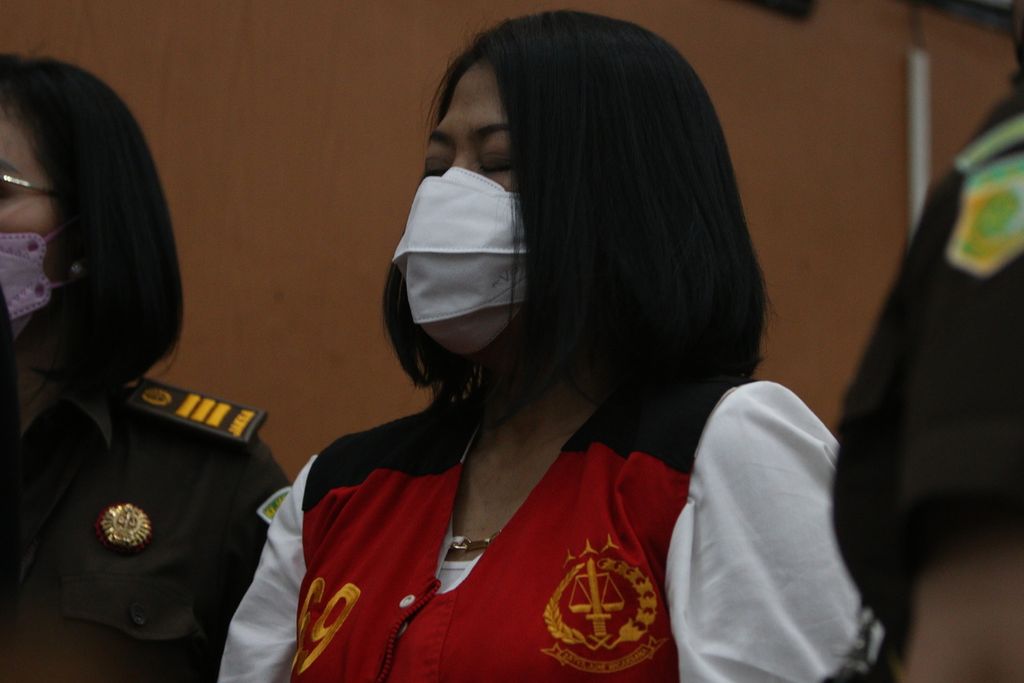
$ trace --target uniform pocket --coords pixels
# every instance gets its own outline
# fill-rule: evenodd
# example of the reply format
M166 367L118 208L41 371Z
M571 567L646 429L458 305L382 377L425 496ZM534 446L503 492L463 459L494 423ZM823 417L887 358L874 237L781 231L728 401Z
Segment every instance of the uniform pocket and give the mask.
M65 618L99 623L116 629L138 640L161 641L195 637L201 634L201 628L193 612L191 599L170 581L148 577L87 574L63 577L61 581L61 609Z

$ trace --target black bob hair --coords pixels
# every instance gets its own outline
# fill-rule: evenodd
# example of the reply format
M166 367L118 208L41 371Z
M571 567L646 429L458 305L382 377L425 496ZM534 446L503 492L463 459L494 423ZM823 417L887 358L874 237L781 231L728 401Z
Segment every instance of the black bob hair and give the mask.
M487 65L494 71L508 120L514 180L520 201L518 234L529 295L518 313L511 405L520 407L559 380L574 382L578 367L598 368L611 384L683 381L723 375L750 376L758 365L766 305L762 274L750 239L727 146L710 98L690 64L667 41L634 24L588 13L557 11L508 20L478 36L450 65L437 93L435 122L444 118L459 79L475 64ZM468 360L444 350L413 323L401 273L392 266L384 293L384 320L400 363L416 385L433 389L435 407L460 402L488 388L487 374Z
M151 155L139 126L123 101L102 81L78 67L52 59L30 59L0 54L0 108L26 128L38 160L51 180L62 222L72 221L62 235L70 260L83 259L87 276L59 290L62 301L56 322L61 325L59 355L62 362L50 375L69 389L112 393L139 377L175 347L180 332L182 312L181 284L169 212Z

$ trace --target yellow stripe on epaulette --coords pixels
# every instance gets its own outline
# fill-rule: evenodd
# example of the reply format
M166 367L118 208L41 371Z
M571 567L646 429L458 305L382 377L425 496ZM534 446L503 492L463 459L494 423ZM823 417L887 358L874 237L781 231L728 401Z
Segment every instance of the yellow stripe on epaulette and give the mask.
M983 134L974 141L957 156L955 166L960 173L966 174L981 166L998 155L1024 143L1024 114L1009 119L995 126Z
M148 380L142 379L127 401L127 407L136 412L153 416L218 438L235 444L244 445L251 443L256 433L266 418L266 412L260 409L229 402L207 395Z

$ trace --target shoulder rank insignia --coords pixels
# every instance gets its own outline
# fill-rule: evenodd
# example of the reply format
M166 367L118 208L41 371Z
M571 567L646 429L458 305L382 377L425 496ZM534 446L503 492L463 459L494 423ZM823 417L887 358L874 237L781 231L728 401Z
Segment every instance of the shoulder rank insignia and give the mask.
M209 434L222 440L242 445L249 444L266 418L266 412L259 409L228 402L218 398L143 379L135 389L127 402L128 408L136 412L146 414Z
M951 265L980 278L987 278L999 271L1024 252L1024 155L1016 155L992 163L970 174L964 181L959 216L946 251L947 259Z
M288 486L280 489L272 494L261 504L257 510L257 515L268 524L272 522L278 510L292 488Z

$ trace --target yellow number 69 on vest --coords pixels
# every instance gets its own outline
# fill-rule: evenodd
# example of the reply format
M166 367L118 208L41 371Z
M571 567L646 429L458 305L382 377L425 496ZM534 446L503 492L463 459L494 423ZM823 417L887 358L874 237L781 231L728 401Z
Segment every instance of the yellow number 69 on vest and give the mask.
M296 654L293 660L292 670L301 675L323 652L345 621L361 594L360 588L351 583L347 583L333 595L313 625L310 638L313 650L306 649L306 637L310 619L310 606L321 602L325 593L326 584L323 578L317 577L310 585L303 603L300 620ZM333 615L341 600L346 601L339 614Z

